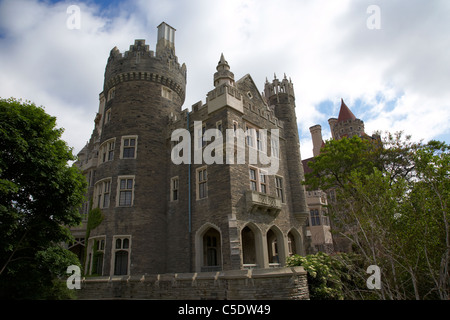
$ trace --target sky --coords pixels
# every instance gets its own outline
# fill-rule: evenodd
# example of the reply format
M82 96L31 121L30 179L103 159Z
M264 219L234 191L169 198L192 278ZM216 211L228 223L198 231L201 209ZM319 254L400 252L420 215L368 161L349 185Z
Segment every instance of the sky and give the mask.
M187 67L186 99L182 109L189 108L199 101L205 102L207 92L213 88L213 75L222 52L237 80L249 73L262 93L266 79L272 81L275 75L281 80L285 74L294 83L296 111L303 160L312 156L311 126L321 124L323 140L332 138L327 119L338 116L341 97L358 119L364 120L366 133L403 131L415 141L436 139L450 144L450 0L273 0L188 0L68 1L0 0L0 98L13 97L31 101L56 118L58 127L64 128L63 138L77 154L90 138L102 88L105 68L110 51L115 46L123 53L138 39L145 39L151 50L156 48L157 26L163 21L175 28L175 50L180 64L185 63Z

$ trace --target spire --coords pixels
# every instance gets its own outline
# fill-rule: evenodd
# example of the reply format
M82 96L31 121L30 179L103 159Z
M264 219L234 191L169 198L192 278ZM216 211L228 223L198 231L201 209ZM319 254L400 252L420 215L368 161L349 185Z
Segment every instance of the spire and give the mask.
M344 102L342 98L341 99L341 106L337 122L341 122L347 120L355 120L356 118L356 117L347 106Z
M216 68L217 71L214 75L214 86L216 87L223 83L226 83L230 85L234 86L234 74L230 71L230 67L228 63L225 59L223 54L222 52L220 59Z
M229 67L228 63L225 59L223 53L221 53L221 55L220 60L217 67L217 71L219 71L219 67L228 68L229 70Z

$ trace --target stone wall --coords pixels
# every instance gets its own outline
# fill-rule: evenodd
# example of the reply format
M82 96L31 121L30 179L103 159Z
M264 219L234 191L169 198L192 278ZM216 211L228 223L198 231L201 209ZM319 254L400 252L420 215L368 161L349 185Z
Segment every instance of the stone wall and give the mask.
M259 269L247 270L237 270L214 272L146 275L147 276L98 277L86 278L81 281L81 289L77 291L78 299L154 299L177 300L308 300L309 296L306 273L302 267Z

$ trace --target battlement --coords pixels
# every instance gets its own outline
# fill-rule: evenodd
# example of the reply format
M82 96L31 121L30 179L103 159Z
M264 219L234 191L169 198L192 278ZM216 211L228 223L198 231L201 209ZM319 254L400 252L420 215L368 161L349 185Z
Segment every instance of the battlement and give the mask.
M134 44L130 45L129 49L122 54L116 46L110 51L110 55L108 59L107 67L113 64L117 63L124 64L124 59L131 60L135 63L135 68L138 68L138 64L141 63L141 60L149 59L153 59L156 61L163 62L169 66L171 70L179 70L183 72L186 78L186 67L184 63L181 65L179 64L177 56L170 49L163 51L159 55L155 55L155 52L150 49L148 44L145 44L145 39L136 39Z
M130 81L141 80L157 82L168 87L177 93L184 102L186 85L187 69L185 64L180 65L174 49L173 36L174 29L170 27L171 29L163 34L158 36L158 42L156 48L156 53L150 49L150 45L146 44L144 39L136 39L133 45L130 45L129 50L122 54L116 46L111 50L105 70L104 92L108 92L110 88L123 81ZM166 24L159 25L159 33L162 33L161 28L168 28ZM169 40L163 37L167 32Z
M276 74L274 74L274 78L272 82L269 82L266 77L266 81L264 90L264 94L267 100L268 99L275 95L285 93L293 97L295 97L293 86L291 79L287 80L286 74L284 74L284 79L280 81L281 80L277 79Z

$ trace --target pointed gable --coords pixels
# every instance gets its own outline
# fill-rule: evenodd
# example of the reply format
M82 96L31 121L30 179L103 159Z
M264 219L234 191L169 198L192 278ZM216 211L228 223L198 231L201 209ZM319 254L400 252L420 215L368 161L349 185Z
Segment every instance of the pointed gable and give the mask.
M245 75L235 83L240 92L248 98L250 98L257 105L267 105L266 101L265 100L262 96L252 78L249 73Z

